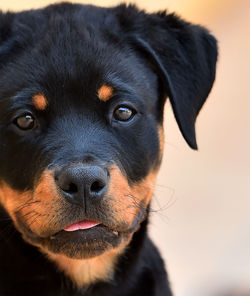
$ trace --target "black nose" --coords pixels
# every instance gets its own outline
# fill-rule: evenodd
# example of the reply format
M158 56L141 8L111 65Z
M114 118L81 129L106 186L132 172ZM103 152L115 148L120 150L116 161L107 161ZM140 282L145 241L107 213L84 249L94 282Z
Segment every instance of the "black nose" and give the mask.
M71 203L83 206L85 202L85 199L99 200L103 196L107 189L108 185L108 171L101 167L97 166L77 166L73 167L69 167L63 168L55 173L55 179L58 186L65 197Z

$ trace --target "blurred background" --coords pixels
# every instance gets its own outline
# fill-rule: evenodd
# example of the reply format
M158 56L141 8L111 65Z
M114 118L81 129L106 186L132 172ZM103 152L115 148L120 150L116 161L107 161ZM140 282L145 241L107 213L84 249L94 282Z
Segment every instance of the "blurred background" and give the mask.
M165 153L153 200L153 210L150 231L152 237L161 251L166 263L175 296L250 296L250 89L250 0L135 0L134 3L148 11L155 11L167 8L169 12L176 12L189 21L207 26L219 41L219 58L216 82L212 91L197 121L197 138L199 148L198 152L188 148L181 136L174 119L170 105L167 104L165 112ZM60 1L39 0L0 0L0 10L16 10L36 8ZM115 0L102 0L88 1L80 0L75 2L89 3L103 6L114 5L120 2Z

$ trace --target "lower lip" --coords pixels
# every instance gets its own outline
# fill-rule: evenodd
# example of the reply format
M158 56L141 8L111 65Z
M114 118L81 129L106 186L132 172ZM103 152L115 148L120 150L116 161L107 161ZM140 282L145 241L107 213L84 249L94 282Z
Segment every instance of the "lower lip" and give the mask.
M92 228L100 224L101 223L95 222L97 221L88 220L84 220L76 223L74 223L64 228L64 230L70 232L79 230L83 230Z

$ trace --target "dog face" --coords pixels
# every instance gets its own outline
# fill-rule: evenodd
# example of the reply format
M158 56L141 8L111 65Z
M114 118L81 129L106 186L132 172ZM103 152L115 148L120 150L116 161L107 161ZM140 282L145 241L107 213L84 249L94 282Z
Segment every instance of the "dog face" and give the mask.
M109 9L81 5L61 4L48 7L42 10L0 15L0 75L1 79L0 98L0 202L26 241L49 252L79 259L97 256L109 250L122 248L127 245L147 214L158 168L161 161L163 146L162 118L165 98L169 97L182 134L192 148L196 148L194 125L195 119L211 88L214 79L216 58L216 41L205 29L188 24L173 15L161 14L148 14L139 11L133 6L124 5Z

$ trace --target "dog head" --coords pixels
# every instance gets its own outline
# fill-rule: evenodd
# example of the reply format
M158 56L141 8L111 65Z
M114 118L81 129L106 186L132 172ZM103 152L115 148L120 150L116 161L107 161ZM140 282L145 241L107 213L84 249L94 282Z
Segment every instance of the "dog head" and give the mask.
M173 14L162 13L148 14L132 6L123 5L112 8L99 8L92 6L61 4L50 6L44 9L17 13L1 13L0 19L0 202L26 241L47 251L73 258L91 258L109 250L126 246L146 216L163 150L163 109L166 98L169 98L179 127L188 144L195 149L196 145L194 124L197 116L211 89L214 79L217 54L216 42L206 29L187 23Z

